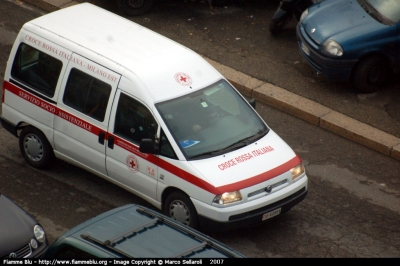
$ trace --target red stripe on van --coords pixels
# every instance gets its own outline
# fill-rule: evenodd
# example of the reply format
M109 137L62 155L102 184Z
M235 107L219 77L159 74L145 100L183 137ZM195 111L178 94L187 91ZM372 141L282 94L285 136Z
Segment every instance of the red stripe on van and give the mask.
M178 167L151 154L145 154L140 152L137 146L114 135L113 134L114 140L114 145L116 145L150 162L159 167L188 182L215 195L220 194L220 191L212 185L207 182L188 172L183 170Z
M73 124L94 134L97 136L99 135L100 129L92 124L86 122L86 121L59 108L55 105L48 102L14 85L9 82L4 81L4 88L21 98L33 104L42 109L60 117L61 118L68 121ZM3 95L4 98L4 92Z
M6 81L3 81L2 92L2 103L4 103L5 93L6 85Z
M227 185L218 187L219 190L223 192L229 192L238 190L255 185L262 182L269 180L284 173L297 166L302 162L301 158L297 155L295 157L283 164L277 167L258 175L252 177L245 180L234 183Z
M140 152L137 146L130 143L114 135L115 140L114 144L119 146L124 149L137 155L161 168L182 179L198 187L215 195L222 194L222 193L235 191L261 183L280 175L288 171L292 168L298 165L302 162L301 158L297 155L293 158L285 163L275 168L258 175L249 178L245 180L230 184L225 186L215 187L209 183L198 177L166 161L162 160L155 156L151 154L144 154Z
M287 162L275 168L261 174L236 183L218 187L215 187L207 182L178 167L151 154L145 154L140 152L137 146L114 135L115 140L114 144L130 152L135 154L182 179L198 187L215 195L238 190L258 184L258 183L266 181L288 171L302 162L299 156L296 156ZM45 110L58 116L96 135L100 132L101 129L79 118L36 96L4 80L3 87L3 98L5 89L20 97L25 100L30 102ZM110 134L107 133L106 139L108 139Z
M220 189L215 187L202 179L184 170L179 168L174 165L167 162L163 160L159 160L158 166L177 176L190 183L194 185L215 195L217 195L223 193Z

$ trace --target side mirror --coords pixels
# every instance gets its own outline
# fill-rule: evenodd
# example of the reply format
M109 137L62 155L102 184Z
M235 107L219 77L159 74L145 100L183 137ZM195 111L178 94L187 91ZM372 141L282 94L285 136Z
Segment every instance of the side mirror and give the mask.
M256 109L256 102L254 98L253 98L249 100L248 101L253 108Z
M154 139L142 139L139 147L139 151L143 153L154 154L156 154L158 151L158 149L155 143Z

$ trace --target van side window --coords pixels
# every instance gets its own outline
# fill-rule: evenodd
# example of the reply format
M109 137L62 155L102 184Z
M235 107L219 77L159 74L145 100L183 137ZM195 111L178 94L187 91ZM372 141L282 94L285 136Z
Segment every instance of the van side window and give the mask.
M128 140L133 142L138 143L144 138L149 138L154 139L156 135L158 126L154 118L148 109L142 104L130 97L124 94L121 94L118 105L115 120L114 133Z
M22 42L19 47L15 58L13 64L11 72L12 77L21 82L32 87L39 92L47 96L52 97L54 96L55 91L59 76L63 65L61 61Z
M110 85L87 74L77 69L73 68L70 73L63 98L63 103L99 121L104 121L105 114L108 102L110 95L112 89Z
M177 157L170 143L163 130L161 130L160 139L160 155L173 159L177 159Z

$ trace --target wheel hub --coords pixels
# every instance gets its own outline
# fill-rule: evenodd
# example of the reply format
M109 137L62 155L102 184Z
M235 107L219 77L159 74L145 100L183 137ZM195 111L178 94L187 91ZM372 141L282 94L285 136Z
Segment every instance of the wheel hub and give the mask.
M170 217L178 221L187 225L190 223L190 214L188 209L184 203L180 201L175 201L171 203L170 212Z
M24 142L24 148L27 155L30 159L34 161L38 161L42 159L43 155L43 148L42 144L38 138L34 135L30 134L32 135L27 135Z

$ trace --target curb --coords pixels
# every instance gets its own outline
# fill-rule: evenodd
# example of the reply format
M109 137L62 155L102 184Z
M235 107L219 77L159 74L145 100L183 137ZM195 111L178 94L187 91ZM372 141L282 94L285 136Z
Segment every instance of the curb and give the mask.
M392 135L361 122L301 96L295 94L284 89L251 77L245 74L207 58L202 56L224 76L245 96L251 97L258 101L282 111L350 140L360 144L395 159L400 161L400 138ZM49 12L80 3L76 1L64 0L21 0Z

